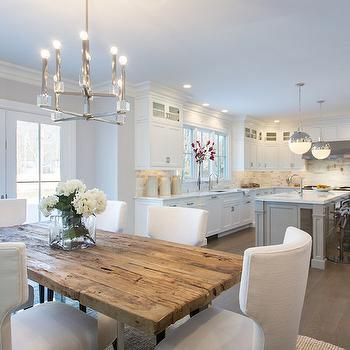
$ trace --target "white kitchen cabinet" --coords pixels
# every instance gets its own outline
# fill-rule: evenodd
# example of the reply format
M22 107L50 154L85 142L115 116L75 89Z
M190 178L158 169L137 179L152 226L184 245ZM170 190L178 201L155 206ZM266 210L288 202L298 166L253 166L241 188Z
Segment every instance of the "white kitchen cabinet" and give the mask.
M350 124L342 124L337 126L337 140L350 140Z
M183 139L182 106L174 101L164 97L163 101L158 95L156 98L150 93L140 96L135 99L135 169L165 169L169 170L182 168L183 154Z
M212 195L212 196L206 198L205 204L204 207L208 212L208 220L207 237L220 233L221 229L221 220L222 202L220 197L216 195Z
M182 167L182 148L183 144L182 139L183 136L182 129L177 127L173 127L161 124L153 123L151 129L150 160L151 158L150 166L160 168L178 168Z
M221 225L222 231L226 231L231 230L237 227L241 226L241 209L240 205L241 203L240 201L224 200L223 205L222 212Z
M264 152L264 162L263 162L265 170L266 169L274 169L278 168L278 153L279 145L277 144L269 145L271 144L265 144L263 154Z
M252 223L253 221L253 208L252 204L253 204L252 200L249 198L242 200L240 207L240 225L248 225Z
M255 141L247 140L246 139L244 147L245 159L244 158L245 164L245 169L249 170L250 169L255 169L257 166L257 144Z

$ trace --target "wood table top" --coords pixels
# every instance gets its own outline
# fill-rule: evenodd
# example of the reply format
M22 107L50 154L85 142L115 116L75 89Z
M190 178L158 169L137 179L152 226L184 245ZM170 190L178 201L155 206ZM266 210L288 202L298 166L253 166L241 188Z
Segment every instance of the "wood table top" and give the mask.
M72 251L65 251L50 248L48 244L48 227L44 224L33 224L0 229L0 242L14 242L23 241L27 248L28 277L33 280L65 296L78 300L83 304L129 325L139 328L149 334L157 334L191 312L205 306L219 294L240 281L242 262L241 256L214 250L177 244L134 235L106 233L101 231L97 232L97 245L91 248Z

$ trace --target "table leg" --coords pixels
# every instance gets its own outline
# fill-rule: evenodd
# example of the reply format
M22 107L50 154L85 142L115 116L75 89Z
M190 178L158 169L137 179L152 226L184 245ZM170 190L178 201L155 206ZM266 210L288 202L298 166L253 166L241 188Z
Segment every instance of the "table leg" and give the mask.
M156 335L156 344L158 345L165 337L165 330L161 332Z
M54 291L48 288L47 291L47 299L49 302L53 301L54 295Z
M45 287L43 285L39 284L39 301L40 303L44 303L45 299Z
M79 308L82 312L86 313L86 306L83 305L79 303Z
M118 321L117 341L118 349L119 350L124 350L124 323Z

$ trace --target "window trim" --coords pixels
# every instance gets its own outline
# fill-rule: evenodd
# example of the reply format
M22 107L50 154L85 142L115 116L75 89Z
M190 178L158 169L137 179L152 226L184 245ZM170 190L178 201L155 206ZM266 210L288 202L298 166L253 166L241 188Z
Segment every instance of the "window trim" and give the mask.
M219 178L220 181L231 181L231 169L230 154L231 156L230 148L231 142L230 138L230 134L222 130L207 128L200 127L196 125L184 124L183 126L183 130L188 129L192 130L192 142L196 141L194 137L196 130L203 132L209 132L210 134L214 134L220 136L224 136L226 141L226 155L224 156L225 160L225 172L224 176ZM191 171L192 177L184 177L184 165L183 168L183 182L193 182L197 180L196 173L197 173L196 168L197 170L196 164L192 156L191 159L192 159L191 164ZM183 162L185 159L185 154L189 154L193 155L193 150L189 153L185 153L183 149ZM208 181L208 177L202 179L205 181Z

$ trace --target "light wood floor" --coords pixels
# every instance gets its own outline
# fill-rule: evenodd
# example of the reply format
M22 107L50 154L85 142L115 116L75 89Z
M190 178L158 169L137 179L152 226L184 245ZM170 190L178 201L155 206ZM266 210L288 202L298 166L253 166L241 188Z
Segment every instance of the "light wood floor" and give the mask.
M305 335L343 347L350 350L350 265L340 264L336 264L328 262L325 270L310 269L308 283L300 328L300 334ZM215 249L238 254L243 254L245 249L255 245L255 229L248 229L217 239L210 240L208 243L208 248Z

